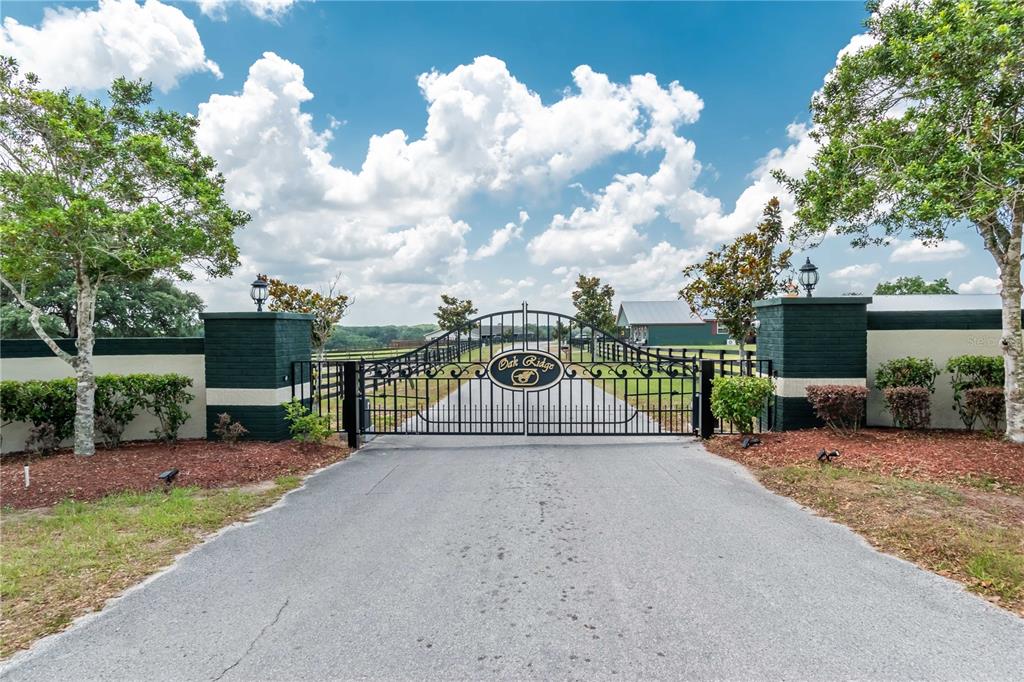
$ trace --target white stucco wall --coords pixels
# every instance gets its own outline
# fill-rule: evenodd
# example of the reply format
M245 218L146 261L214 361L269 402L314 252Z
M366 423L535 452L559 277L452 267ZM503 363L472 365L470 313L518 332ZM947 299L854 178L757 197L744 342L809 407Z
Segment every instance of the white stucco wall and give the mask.
M167 354L163 355L94 355L95 371L97 375L148 373L162 374L175 373L191 377L194 382L190 392L196 397L186 408L190 417L178 432L181 438L205 438L206 402L204 355ZM7 380L45 380L74 376L70 366L55 356L50 357L6 358L0 360L0 378ZM0 427L0 453L22 451L29 428L28 424L17 423ZM127 427L124 434L124 440L149 440L153 438L152 430L158 426L157 419L148 413L137 416ZM64 445L71 445L70 439Z
M869 389L866 418L869 425L892 426L891 417L885 407L882 393L874 387L874 377L879 365L889 360L910 356L931 358L942 372L936 379L931 408L933 428L965 428L953 405L953 396L950 382L951 376L945 369L946 362L952 357L964 354L998 356L1002 354L1000 340L1002 332L998 329L965 330L959 329L929 329L925 330L901 329L897 330L869 330L867 337L867 385Z

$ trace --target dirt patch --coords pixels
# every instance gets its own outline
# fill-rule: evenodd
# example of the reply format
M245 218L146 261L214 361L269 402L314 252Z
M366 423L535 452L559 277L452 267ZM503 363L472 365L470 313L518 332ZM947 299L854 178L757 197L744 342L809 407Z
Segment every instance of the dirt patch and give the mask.
M25 455L3 457L0 461L0 485L2 506L20 509L51 506L64 499L95 500L118 491L147 491L163 487L156 475L173 467L180 470L174 485L214 488L264 482L284 475L305 473L347 457L349 450L338 442L317 446L288 441L272 443L255 441L230 444L201 440L185 440L174 444L152 443L128 443L115 450L100 450L92 457L79 457L66 450L47 457L29 459ZM30 466L31 486L25 489L23 467L27 462Z
M709 440L706 447L714 453L754 466L783 466L813 462L821 449L839 450L841 454L834 463L843 467L919 480L966 483L992 488L1024 486L1024 445L1013 444L984 434L948 430L910 431L895 429L866 429L849 436L835 434L827 429L809 429L759 435L762 444L745 450L740 447L740 438L721 436Z

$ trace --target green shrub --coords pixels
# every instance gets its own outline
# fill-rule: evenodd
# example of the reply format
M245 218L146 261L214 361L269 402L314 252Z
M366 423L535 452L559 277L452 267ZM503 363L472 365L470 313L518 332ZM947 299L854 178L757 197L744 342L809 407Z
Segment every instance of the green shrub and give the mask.
M953 408L956 409L968 430L973 429L975 422L979 417L977 413L969 409L965 402L965 392L971 389L986 387L997 387L1001 389L1004 384L1004 362L1001 356L962 355L951 358L947 363L946 368L951 374L951 380L954 402Z
M137 410L143 405L141 383L136 375L126 376L109 374L96 377L95 410L95 425L98 434L108 448L119 447L124 429L135 418Z
M817 417L823 421L834 431L842 433L852 433L858 429L864 416L868 391L865 387L859 386L837 385L826 384L806 386L806 395Z
M185 389L192 384L191 378L180 375L137 374L133 375L103 375L96 377L95 416L98 435L109 448L119 445L125 428L135 417L140 409L150 410L160 421L161 427L153 432L160 438L174 440L181 425L190 417L183 407L194 398ZM41 381L0 381L0 419L3 423L24 422L32 425L26 446L32 452L48 452L73 435L76 406L76 382L74 378Z
M142 405L158 418L160 426L152 431L157 439L169 442L177 440L179 428L190 418L184 407L194 399L194 395L186 390L192 386L192 378L183 375L170 373L171 374L150 374L134 375L140 383Z
M1000 424L1005 416L1005 392L1001 386L987 386L967 389L964 393L964 409L970 418L971 424L979 420L986 432L993 433L999 431Z
M774 389L772 381L768 377L746 376L721 376L713 379L711 401L711 410L715 417L725 422L730 422L744 434L753 433L753 420L758 417L765 408L767 399L773 395Z
M295 398L290 401L283 404L285 411L285 418L289 425L292 438L300 442L323 443L333 434L328 417L314 414Z
M875 376L875 385L880 390L896 387L908 387L915 386L925 388L929 393L933 393L935 380L940 371L930 358L922 358L906 357L889 361L880 365Z
M72 378L51 380L0 381L0 418L4 423L23 422L33 425L26 446L32 451L46 453L57 447L59 443L72 435L74 429L76 381Z
M927 428L930 424L930 393L927 388L920 386L894 386L882 390L887 405L897 426L909 429L916 429Z

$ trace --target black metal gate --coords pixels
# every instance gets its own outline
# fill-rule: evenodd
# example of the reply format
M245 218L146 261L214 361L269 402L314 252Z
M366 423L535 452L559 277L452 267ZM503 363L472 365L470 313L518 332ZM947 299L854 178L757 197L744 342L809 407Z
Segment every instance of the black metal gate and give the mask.
M701 366L710 363L682 350L640 348L564 314L531 309L524 303L523 308L484 315L413 350L387 359L295 363L292 392L315 411L330 416L336 429L348 432L350 443L357 444L356 434L591 435L675 435L700 433ZM753 364L728 367L723 354L718 374L736 373ZM710 425L705 401L705 430ZM705 376L705 396L710 390Z

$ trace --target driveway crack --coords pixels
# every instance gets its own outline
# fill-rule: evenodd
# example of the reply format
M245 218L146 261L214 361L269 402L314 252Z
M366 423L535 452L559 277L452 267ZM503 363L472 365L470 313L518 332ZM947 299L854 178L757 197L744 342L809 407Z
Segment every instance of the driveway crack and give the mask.
M234 662L213 679L213 682L217 682L223 678L227 673L241 663L252 651L255 645L266 632L278 622L284 610L288 605L290 601L290 596L284 602L278 610L272 621L265 625L253 639L249 644L245 652Z

